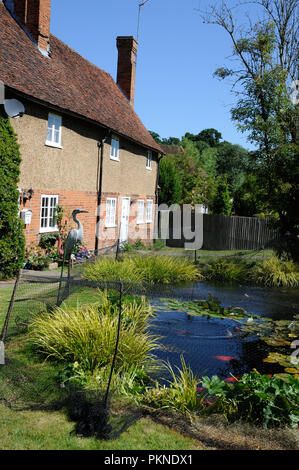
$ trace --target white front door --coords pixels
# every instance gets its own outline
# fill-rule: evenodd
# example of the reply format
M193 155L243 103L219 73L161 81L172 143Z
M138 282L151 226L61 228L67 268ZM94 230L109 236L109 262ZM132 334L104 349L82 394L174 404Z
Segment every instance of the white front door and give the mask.
M120 243L125 243L128 239L129 220L130 210L130 198L128 197L123 197L122 200L122 209L120 223Z

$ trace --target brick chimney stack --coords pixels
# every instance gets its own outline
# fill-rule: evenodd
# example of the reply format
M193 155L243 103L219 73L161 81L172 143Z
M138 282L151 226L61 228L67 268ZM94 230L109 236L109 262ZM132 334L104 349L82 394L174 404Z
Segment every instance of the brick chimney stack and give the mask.
M133 108L134 106L135 82L136 72L136 58L137 54L138 44L137 40L132 36L121 36L117 38L118 57L117 78L117 83L123 92L127 97Z
M4 0L5 5L8 9L23 25L37 45L40 50L47 53L49 50L50 26L51 8L51 0Z

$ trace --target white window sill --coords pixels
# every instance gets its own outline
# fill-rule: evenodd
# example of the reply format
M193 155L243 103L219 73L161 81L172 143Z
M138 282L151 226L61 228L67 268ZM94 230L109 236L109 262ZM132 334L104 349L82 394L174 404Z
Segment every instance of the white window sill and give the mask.
M114 161L120 162L120 160L121 159L117 158L110 156L110 159Z
M137 220L136 225L141 225L145 223L144 221L138 221Z
M46 228L40 228L39 233L48 233L57 232L59 231L58 228L48 227Z
M152 171L152 168L150 167L146 167L146 170L151 171Z
M106 224L105 229L113 228L116 228L118 226L116 225L107 225Z
M148 224L152 223L152 220L149 221L148 219L146 222Z
M61 149L63 149L63 146L62 148L61 144L54 143L46 141L45 146L56 148Z

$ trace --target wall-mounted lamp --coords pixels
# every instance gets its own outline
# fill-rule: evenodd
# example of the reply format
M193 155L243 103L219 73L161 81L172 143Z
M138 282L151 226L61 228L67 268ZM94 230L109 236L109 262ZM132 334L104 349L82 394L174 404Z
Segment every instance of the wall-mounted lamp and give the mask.
M23 191L23 196L22 196L24 204L26 204L27 200L31 200L33 196L34 192L34 190L32 189L27 190L29 191Z

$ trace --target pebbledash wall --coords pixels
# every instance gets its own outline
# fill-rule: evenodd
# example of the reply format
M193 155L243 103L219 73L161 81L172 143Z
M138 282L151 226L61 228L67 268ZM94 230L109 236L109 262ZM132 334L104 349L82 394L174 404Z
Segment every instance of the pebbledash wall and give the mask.
M81 214L80 219L84 227L84 243L91 250L95 249L96 234L98 234L98 249L114 245L118 237L122 197L130 197L129 242L139 238L145 241L152 240L154 227L154 212L152 216L152 223L137 224L137 200L142 199L146 202L149 198L155 204L158 163L158 154L153 151L151 170L147 169L147 149L123 137L115 135L119 140L119 161L115 161L110 158L111 141L109 137L104 145L100 215L98 220L98 201L100 185L101 150L98 145L107 131L96 125L83 120L51 109L47 106L22 98L26 111L23 117L10 120L17 135L22 158L19 187L22 192L33 188L34 193L32 199L23 204L22 199L20 209L32 210L31 224L26 225L24 231L27 245L33 242L38 242L41 234L41 203L42 195L58 196L58 204L69 212L76 208L87 210L89 214ZM61 149L46 145L48 118L49 112L62 116L62 134ZM117 198L116 228L106 228L106 201L108 197Z

